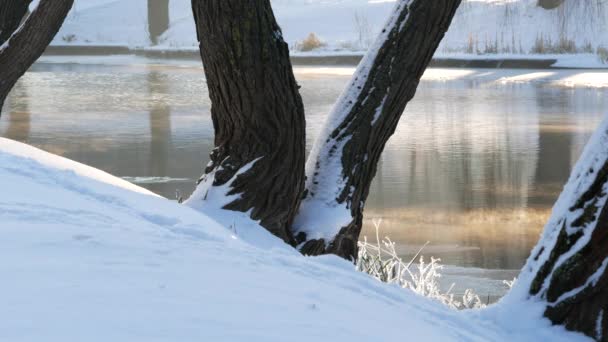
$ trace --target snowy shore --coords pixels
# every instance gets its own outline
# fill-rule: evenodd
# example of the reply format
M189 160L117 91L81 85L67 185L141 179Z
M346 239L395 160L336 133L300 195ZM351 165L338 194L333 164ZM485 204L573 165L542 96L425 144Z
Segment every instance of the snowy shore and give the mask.
M429 66L434 67L469 68L542 69L608 69L608 65L598 60L595 54L512 55L507 54L495 55L442 54L437 52ZM99 45L53 45L48 48L45 54L47 56L99 56L132 55L153 58L201 60L198 48L183 49L179 48L132 48L128 46L116 45L103 46ZM317 52L291 52L292 63L296 65L341 65L352 66L357 65L364 55L364 51L353 52L335 51L321 51Z
M0 138L0 272L3 280L0 284L0 341L199 341L203 340L226 341L309 341L313 339L339 341L394 341L408 339L427 341L588 341L584 336L553 327L542 316L542 306L511 296L484 310L455 311L403 289L383 284L355 270L352 264L333 256L311 258L302 256L253 223L241 222L230 228L199 212L160 197L127 182L95 169L11 140Z
M608 5L599 2L584 6L580 1L566 2L563 8L547 11L537 6L537 0L464 0L434 59L443 61L441 66L502 67L522 64L537 68L544 66L567 68L608 68ZM51 46L51 50L70 51L68 47L110 48L115 51L143 54L156 57L166 55L173 57L198 55L195 30L189 0L171 0L169 10L170 22L168 30L159 38L159 45L153 45L147 32L147 14L146 1L140 0L125 1L111 0L77 0L72 11ZM355 0L273 0L273 6L285 39L292 49L292 56L302 61L314 61L319 64L346 60L351 64L360 57L371 43L394 6L394 1ZM297 47L311 33L315 33L324 44L313 51L302 51Z

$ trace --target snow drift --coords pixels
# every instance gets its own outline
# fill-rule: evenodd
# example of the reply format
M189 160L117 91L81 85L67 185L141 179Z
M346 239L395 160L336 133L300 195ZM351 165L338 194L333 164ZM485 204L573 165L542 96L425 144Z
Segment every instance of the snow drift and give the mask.
M383 284L355 271L353 265L334 256L311 258L302 256L252 223L246 229L238 220L233 227L226 228L203 214L168 200L100 171L7 139L0 139L0 299L0 341L192 341L211 340L234 341L309 341L313 339L340 341L400 340L407 339L431 341L585 341L585 337L554 327L541 317L543 307L533 303L505 302L481 311L456 312L405 290Z

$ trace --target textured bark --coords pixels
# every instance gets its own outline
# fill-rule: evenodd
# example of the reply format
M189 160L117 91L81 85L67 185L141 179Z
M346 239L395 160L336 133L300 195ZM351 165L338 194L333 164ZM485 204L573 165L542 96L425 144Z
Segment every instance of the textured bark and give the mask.
M39 4L36 8L28 17L19 30L15 31L6 43L0 49L0 111L6 97L16 82L41 55L57 33L73 4L73 0L41 0Z
M192 4L209 93L212 104L211 114L215 131L215 148L211 154L211 160L200 182L208 186L211 181L213 187L229 184L231 189L228 195L240 196L223 208L247 213L272 233L290 243L293 239L289 229L299 203L304 184L305 140L305 122L303 105L293 73L287 46L272 11L269 0L253 0L193 0ZM246 165L247 172L238 171ZM190 198L189 203L198 199Z
M349 210L353 221L335 230L339 232L331 242L324 239L309 239L304 231L310 231L303 222L301 227L296 227L296 237L303 253L313 255L327 253L333 253L348 259L355 259L357 254L357 244L362 224L364 206L378 162L387 141L394 132L406 105L414 95L420 79L450 24L460 0L403 0L398 2L392 17L380 38L359 66L350 85L330 116L330 127L322 133L317 143L320 153L312 153L307 165L306 201L335 201L337 208L344 203ZM333 199L315 198L329 186L335 187L337 182L340 186ZM333 164L342 166L341 179L333 180L329 176ZM303 204L302 210L312 210ZM311 213L300 213L307 216Z
M556 205L539 244L534 250L520 277L520 281L529 288L530 295L548 303L545 314L553 323L562 325L571 330L582 332L600 341L608 341L608 143L608 122L604 122L584 152Z
M169 0L148 0L148 29L151 42L155 45L158 44L158 39L169 27L170 22L169 13Z
M6 42L13 33L19 26L22 20L26 14L31 0L0 0L0 46Z

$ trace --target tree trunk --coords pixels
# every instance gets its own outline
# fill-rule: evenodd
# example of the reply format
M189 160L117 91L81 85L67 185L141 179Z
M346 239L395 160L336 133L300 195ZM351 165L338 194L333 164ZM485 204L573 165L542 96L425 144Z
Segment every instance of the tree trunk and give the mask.
M20 29L15 31L9 39L6 44L0 47L0 110L8 94L16 82L41 55L57 33L73 4L73 0L41 0L37 7L28 17Z
M169 0L148 0L148 27L150 39L154 45L158 44L158 38L168 29L170 24L169 9Z
M0 0L0 46L2 46L10 37L19 26L22 20L26 14L31 0Z
M377 163L389 138L394 132L407 103L413 98L420 79L449 26L461 0L400 0L397 4L379 38L358 67L348 87L339 99L315 145L306 165L307 180L304 200L294 224L294 233L303 253L312 255L333 253L348 259L355 259L357 255L357 243L361 229L364 207L372 180L376 172Z
M581 332L600 341L608 341L608 152L608 120L606 120L591 139L572 173L570 178L557 202L539 243L532 252L531 256L523 270L515 289L547 303L545 314L553 323L563 325L568 329Z
M299 204L304 184L305 140L305 122L303 105L293 73L287 45L284 41L268 0L224 0L220 1L202 0L192 0L193 9L204 67L212 105L211 113L215 132L215 148L211 154L211 160L195 192L186 203L194 208L214 207L245 212L275 235L290 243L294 241L289 229Z

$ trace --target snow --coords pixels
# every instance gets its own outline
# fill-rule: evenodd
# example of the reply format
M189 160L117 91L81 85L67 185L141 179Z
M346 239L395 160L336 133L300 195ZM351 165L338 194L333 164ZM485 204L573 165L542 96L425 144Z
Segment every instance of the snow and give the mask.
M334 256L304 257L251 222L247 228L264 238L245 241L241 235L245 229L234 230L189 207L161 198L125 181L83 165L7 139L0 139L0 272L0 341L241 341L309 341L313 339L339 341L401 340L448 341L589 341L583 335L566 332L562 327L551 327L548 321L541 318L542 306L532 302L504 301L485 310L458 312L402 289L386 285L354 270L353 265ZM232 216L239 225L242 218Z
M76 0L71 11L51 45L67 45L71 44L88 45L125 45L135 47L149 45L149 36L147 32L147 1L139 0L120 1L116 0Z
M212 217L225 227L229 228L235 236L238 235L240 239L251 242L253 241L259 246L269 248L275 247L277 244L282 248L289 248L281 242L278 243L279 240L262 229L260 229L259 222L256 222L251 219L251 210L248 212L235 212L223 210L225 206L240 198L240 194L231 194L232 189L232 185L239 176L249 171L255 164L261 158L257 158L241 167L228 182L222 185L213 185L215 178L215 173L221 169L216 169L205 175L189 198L183 204Z
M51 155L40 150L32 148L27 148L27 153L29 157L48 167L60 170L64 170L77 176L95 179L99 181L129 190L152 196L158 196L153 193L143 188L136 186L129 182L115 177L98 169L92 168L58 156ZM23 145L8 139L2 139L2 152L17 155L27 147ZM15 172L19 172L18 165L4 165L5 170L11 170Z
M332 199L320 200L316 199L302 201L299 212L294 221L293 226L296 234L302 232L306 234L307 240L324 239L326 246L337 233L341 227L346 227L352 221L352 217L346 203L341 204ZM329 192L330 196L336 194L333 192Z
M608 48L608 5L598 2L567 1L563 8L549 11L539 8L536 0L464 0L455 17L452 25L437 52L436 57L469 59L486 58L557 58L559 67L607 68L607 64L596 55L597 49ZM170 29L161 37L159 45L152 47L147 31L147 19L146 0L76 0L74 7L52 45L121 45L133 48L171 50L196 50L198 45L189 0L170 0ZM339 55L362 54L369 45L358 41L360 33L369 41L379 33L395 4L395 0L382 1L366 0L273 0L272 4L286 41L293 47L310 33L314 33L327 43L326 47L312 52L292 52L299 55ZM558 48L561 41L572 41L576 50L584 57L578 58L578 54L551 54L549 47ZM539 40L544 40L547 52L534 55L533 51ZM355 23L356 15L369 24L362 31Z

